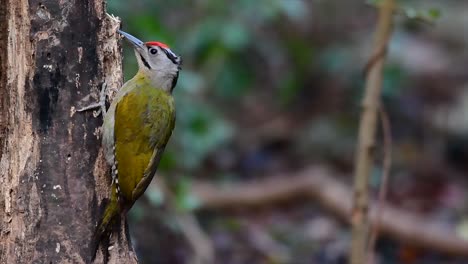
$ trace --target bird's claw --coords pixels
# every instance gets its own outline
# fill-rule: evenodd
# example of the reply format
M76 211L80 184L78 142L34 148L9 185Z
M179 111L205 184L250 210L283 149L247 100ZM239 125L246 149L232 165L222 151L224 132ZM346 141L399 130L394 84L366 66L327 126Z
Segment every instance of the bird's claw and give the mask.
M104 82L101 89L100 94L99 102L93 103L89 105L83 107L76 110L78 112L82 112L98 108L97 110L93 111L93 116L96 117L100 115L102 112L103 116L106 114L106 108L105 104L106 98L107 84Z

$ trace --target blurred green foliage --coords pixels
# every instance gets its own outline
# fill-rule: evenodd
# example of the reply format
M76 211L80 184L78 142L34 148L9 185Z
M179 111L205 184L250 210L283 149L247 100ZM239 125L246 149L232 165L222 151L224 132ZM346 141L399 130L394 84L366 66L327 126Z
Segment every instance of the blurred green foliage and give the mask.
M362 35L360 25L351 23L347 19L352 13L357 18L362 10L356 2L284 0L241 0L228 2L215 0L180 1L143 0L131 2L108 0L108 12L122 17L122 29L144 40L158 40L166 43L185 60L174 94L177 106L176 128L163 157L159 168L160 172L179 175L176 179L206 176L206 161L219 150L236 144L250 133L250 126L273 119L280 114L299 116L309 124L302 126L305 131L293 131L292 135L299 152L311 156L323 150L334 157L344 153L347 158L353 150L358 108L362 94L365 59L361 54L369 54L359 49L363 42L370 43L370 27L366 27L366 38ZM404 87L408 85L406 70L398 63L389 63L385 69L383 97L394 101L404 95ZM417 7L410 7L410 1L401 1L402 10L408 18L436 19L441 13L436 9L422 11ZM130 46L124 44L124 64L125 80L131 78L137 69L136 61ZM192 208L196 203L182 195L177 195L182 208ZM211 177L231 176L243 172L221 171L211 171ZM251 151L249 146L239 146L240 152ZM155 194L150 200L157 201L159 196ZM378 5L380 1L367 1L371 4ZM308 117L304 116L302 112L312 112ZM237 168L242 167L242 161L238 161ZM333 132L322 132L325 127ZM190 183L179 183L184 186Z
M408 0L397 0L398 7L397 8L399 12L409 19L422 21L432 23L439 19L441 15L441 10L437 8L432 8L421 10L410 5L414 3L414 1ZM368 0L365 2L371 5L376 6L380 5L384 0Z
M108 12L122 18L122 29L143 40L157 40L167 43L173 51L184 58L183 68L174 94L177 106L176 128L158 168L175 197L174 209L181 211L197 208L201 202L190 194L192 183L201 179L215 181L245 181L279 174L288 177L289 173L317 163L324 164L346 175L352 174L359 116L365 77L365 66L370 56L377 11L375 7L383 0L242 0L230 1L208 0L144 0L132 1L108 0ZM462 33L452 29L465 27L463 1L441 1L401 0L384 70L382 97L392 124L394 159L392 171L397 192L411 180L419 162L428 172L434 170L443 156L446 122L440 127L433 126L431 114L441 110L458 96L452 88L465 80L466 46ZM253 252L262 251L251 240L250 224L271 237L270 241L287 246L294 261L326 248L328 242L313 240L305 236L326 230L318 221L319 228L308 222L317 215L309 201L300 200L272 214L270 224L264 222L272 208L244 212L237 218L223 212L200 213L199 220L210 235L221 258L239 257L241 251L247 252L245 260L233 263L272 263L252 261ZM146 221L149 215L162 215L163 222L176 225L164 210L165 198L158 186L151 186L145 194L146 205L137 204L131 212L134 219L149 223L143 230L143 241L152 235L168 245L172 246L158 229L150 234L148 226L159 227L156 221ZM137 67L131 47L124 43L124 79L132 78ZM322 258L311 259L311 263L336 263L325 258L344 259L347 253L333 251L318 255ZM455 141L452 155L459 166L467 166L466 157L460 154L464 146ZM382 168L377 165L372 172L371 187L377 188L381 180ZM444 16L440 19L455 20L451 27L439 22L434 28L433 22L441 16L441 10L450 14L459 11L458 15ZM377 164L381 163L381 132L379 127L376 152ZM410 191L400 200L412 202L410 195L418 192ZM303 216L304 224L290 210L290 206ZM413 186L426 182L424 172ZM246 215L254 216L252 221L244 221ZM141 243L147 245L153 252L152 243ZM451 171L441 165L442 171ZM437 9L429 7L437 3ZM350 178L342 177L344 183Z
M170 171L179 168L189 174L199 168L205 157L234 137L237 129L226 115L239 106L244 98L260 88L256 87L263 81L264 75L253 60L271 60L261 63L274 64L274 60L280 60L290 56L286 52L293 51L293 60L297 61L299 69L289 69L284 76L279 76L278 87L272 89L281 99L278 103L288 103L301 88L301 73L304 72L312 55L306 41L295 38L276 42L272 41L279 36L272 36L267 27L285 19L298 20L306 14L306 9L303 1L262 0L258 1L242 0L227 4L223 1L210 0L196 1L155 1L145 0L129 3L124 1L110 0L108 4L108 11L122 18L124 30L144 40L156 40L165 42L185 60L175 94L177 109L177 120L175 133L163 158L160 167L160 171ZM130 46L125 45L124 61L125 79L130 79L138 68ZM286 49L277 45L286 45Z

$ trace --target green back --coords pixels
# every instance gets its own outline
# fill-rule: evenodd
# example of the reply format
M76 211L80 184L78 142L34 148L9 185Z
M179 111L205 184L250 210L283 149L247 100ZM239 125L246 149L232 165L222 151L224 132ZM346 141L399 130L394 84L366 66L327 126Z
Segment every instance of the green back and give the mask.
M175 121L175 111L174 102L172 96L163 90L152 87L143 79L135 81L135 88L122 97L116 106L115 115L115 128L114 132L115 148L115 155L117 163L118 177L121 195L128 201L134 202L144 191L150 182L156 171L159 160L172 133Z

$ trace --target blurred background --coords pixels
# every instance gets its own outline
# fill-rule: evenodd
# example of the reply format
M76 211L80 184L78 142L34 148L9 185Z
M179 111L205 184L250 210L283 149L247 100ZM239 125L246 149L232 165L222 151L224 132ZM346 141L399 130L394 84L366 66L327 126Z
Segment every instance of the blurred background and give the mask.
M293 184L305 172L318 168L325 168L326 178L342 184L351 191L354 156L366 65L370 54L377 13L375 8L361 0L242 0L230 1L208 0L140 0L130 1L108 0L108 12L122 18L124 30L144 40L158 40L166 43L185 60L175 94L177 108L176 128L160 165L160 181L154 181L144 196L131 211L131 229L133 242L142 263L208 263L238 264L261 263L346 263L350 238L350 228L345 219L312 195L291 195L283 199L265 199L254 206L238 206L235 196L244 197L243 191L275 179L281 185ZM393 138L393 161L387 199L389 205L431 221L435 221L460 237L468 238L468 31L468 2L455 0L439 1L403 1L409 13L430 10L440 12L442 17L432 24L398 15L384 72L383 101L390 119ZM390 233L381 235L377 242L375 263L468 263L468 258L442 252L399 239ZM225 187L234 198L222 206L208 206L216 197L194 188L202 184ZM382 134L379 129L375 165L370 182L374 197L381 181L382 167ZM126 81L135 74L137 67L131 48L124 43L125 60L124 69ZM259 192L268 193L268 188L256 188ZM230 188L231 183L245 188ZM319 187L310 192L321 192Z

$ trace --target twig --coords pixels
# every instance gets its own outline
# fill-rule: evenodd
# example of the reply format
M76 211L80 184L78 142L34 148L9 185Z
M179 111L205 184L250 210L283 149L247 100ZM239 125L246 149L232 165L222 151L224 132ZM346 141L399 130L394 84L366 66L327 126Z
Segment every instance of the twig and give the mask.
M379 228L381 221L382 214L385 203L387 193L392 161L392 141L391 126L389 118L387 113L381 103L380 111L381 127L382 125L384 152L382 178L379 190L378 199L376 206L376 218L375 223L372 224L372 228L369 240L369 244L368 261L369 264L373 263L373 259L374 255L373 251L377 238L378 238Z
M197 210L232 210L238 208L255 208L261 206L270 206L276 203L298 199L311 199L318 202L325 209L333 213L345 222L350 223L349 214L352 208L352 192L348 186L335 179L336 175L326 168L318 166L312 166L292 175L274 175L263 180L247 183L238 183L221 186L206 182L195 182L192 189L193 195L199 199L201 206ZM371 203L370 210L370 222L377 224L380 232L394 239L419 247L448 254L468 257L468 241L458 237L454 231L449 229L446 223L435 221L416 214L387 205L381 209L381 221L377 221L377 210L375 204Z
M369 232L369 218L368 180L373 161L373 152L375 145L375 135L382 80L382 73L384 62L384 55L389 41L392 31L393 14L395 6L394 0L385 0L379 8L379 19L377 27L373 51L373 55L368 72L367 71L365 93L363 101L363 109L361 117L358 142L355 165L354 182L354 206L351 214L352 230L352 236L350 254L350 264L361 264L365 263L367 248L367 241Z

